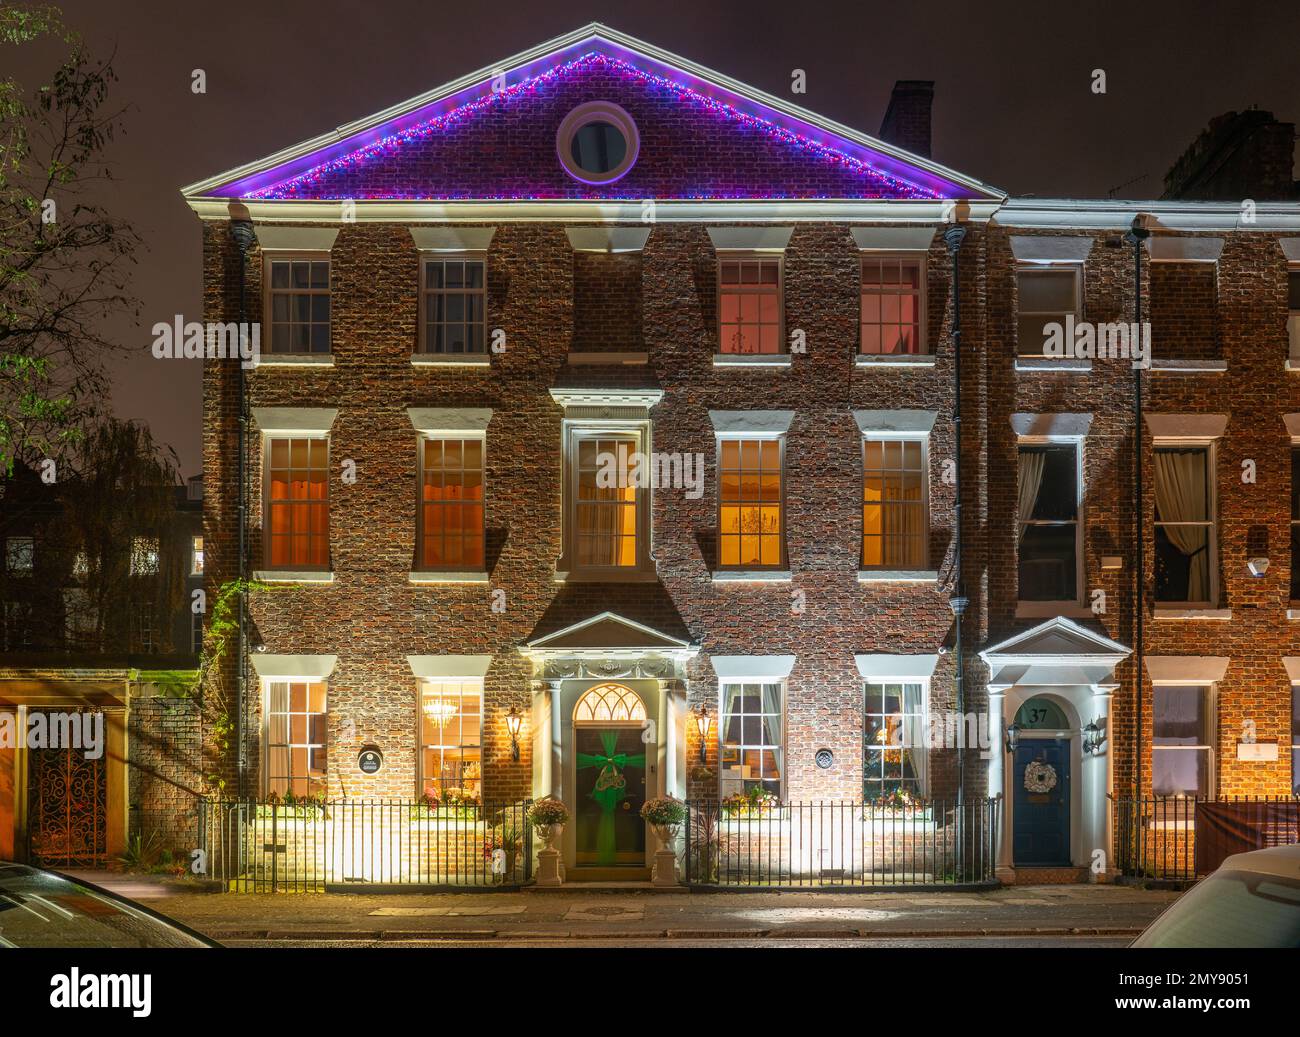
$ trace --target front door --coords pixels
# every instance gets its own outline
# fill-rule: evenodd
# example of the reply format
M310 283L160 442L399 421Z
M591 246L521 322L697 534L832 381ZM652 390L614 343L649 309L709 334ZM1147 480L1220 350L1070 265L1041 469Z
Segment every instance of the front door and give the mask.
M576 865L597 867L644 866L646 845L645 824L640 815L646 792L646 744L642 742L643 724L630 725L574 726L576 757Z
M1015 865L1042 866L1070 865L1070 743L1063 739L1024 739L1016 748L1014 759L1013 855Z

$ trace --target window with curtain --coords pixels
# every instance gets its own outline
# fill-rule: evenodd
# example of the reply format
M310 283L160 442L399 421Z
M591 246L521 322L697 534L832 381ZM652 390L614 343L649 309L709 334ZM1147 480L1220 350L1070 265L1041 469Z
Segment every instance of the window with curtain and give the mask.
M1079 492L1078 446L1072 444L1020 446L1018 461L1018 580L1020 601L1074 602L1078 600Z
M1064 324L1068 315L1079 317L1079 294L1080 268L1070 267L1043 267L1018 270L1017 275L1018 305L1017 325L1018 333L1017 345L1019 356L1043 356L1046 336L1045 326L1049 323Z
M461 790L469 796L481 798L482 782L482 683L478 681L427 681L421 687L420 739L421 743L421 791L443 802L450 790Z
M1154 453L1155 481L1155 576L1157 602L1202 605L1211 604L1215 541L1213 501L1209 447L1157 447Z
M1296 685L1292 685L1291 722L1292 764L1292 794L1300 797L1300 693Z
M1153 690L1152 720L1153 726L1152 793L1158 796L1204 796L1212 793L1213 744L1211 719L1209 715L1210 691L1209 686L1176 686L1156 685Z
M329 562L328 440L324 438L268 438L266 442L267 465L265 538L267 563L270 568L307 569L326 569Z
M926 743L924 689L921 683L869 682L866 686L863 782L865 800L871 802L891 793L901 790L921 798L928 794L928 748Z
M1293 446L1291 450L1290 527L1291 562L1290 585L1290 599L1294 602L1300 602L1300 446Z
M317 258L271 259L267 261L267 303L269 314L270 336L263 346L269 353L322 354L330 352L331 303L330 294L330 262L327 257Z
M638 563L638 508L640 504L636 473L632 472L632 456L639 449L636 436L611 436L580 436L576 442L574 523L572 547L576 566L581 569L635 568Z
M922 310L924 298L924 264L921 258L881 256L867 256L862 259L861 272L860 352L864 355L916 354L924 353Z
M908 440L867 438L864 442L863 528L862 563L864 569L921 570L926 568L929 530L925 486L925 441L920 439Z
M1288 272L1288 297L1289 301L1287 326L1290 348L1290 358L1294 361L1300 360L1300 267L1291 267Z
M423 317L421 352L440 354L483 354L485 350L485 261L458 258L454 259L425 260L423 264L424 281L422 289Z
M719 352L723 354L764 354L773 355L783 353L781 318L781 260L777 258L737 258L719 260L719 301L720 333Z
M426 438L421 441L421 492L418 515L417 564L423 571L481 571L484 567L484 442L481 437L462 438Z
M780 569L784 563L783 524L783 441L779 439L721 439L719 453L719 529L720 563L723 568L755 569L759 568Z
M265 769L267 792L282 796L290 792L296 797L325 795L327 771L327 729L326 684L322 682L272 681L267 684L266 739Z
M740 779L746 790L757 786L776 796L781 796L783 769L783 686L779 683L729 683L722 686L721 761L722 777Z

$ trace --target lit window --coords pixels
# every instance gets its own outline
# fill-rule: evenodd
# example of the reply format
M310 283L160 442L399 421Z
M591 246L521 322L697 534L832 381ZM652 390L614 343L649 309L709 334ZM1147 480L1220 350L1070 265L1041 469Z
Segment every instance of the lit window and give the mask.
M863 257L861 268L860 352L865 355L917 354L925 352L923 337L924 265L922 259L884 256Z
M1287 325L1290 348L1289 353L1292 362L1300 362L1300 267L1293 267L1288 270L1288 318Z
M644 703L631 689L619 684L607 684L594 687L586 691L575 707L574 722L592 722L645 721L646 715Z
M426 439L421 442L421 488L417 555L421 570L479 571L484 568L484 441L479 438L463 439Z
M720 559L722 568L781 568L784 562L783 523L783 440L772 439L721 439L720 444L719 478L720 482L719 501Z
M23 575L32 573L34 566L34 537L8 537L5 543L5 562L6 572L12 575Z
M725 258L719 264L720 354L753 354L774 355L782 352L781 291L781 258Z
M330 287L330 263L328 258L303 258L267 259L267 309L271 331L269 340L263 345L267 352L298 354L328 354L331 348L330 329L331 314Z
M1210 714L1210 688L1206 686L1178 686L1156 685L1153 690L1153 728L1152 793L1158 796L1203 796L1211 794L1213 775L1213 747Z
M923 440L865 439L864 444L863 526L862 564L865 569L920 570L925 568L929 534L925 487L925 444Z
M453 259L430 260L423 262L424 273L421 352L440 354L481 354L485 352L485 263L481 260Z
M1074 444L1021 446L1019 450L1018 485L1019 533L1019 601L1065 602L1078 601L1079 536L1078 531L1079 500L1078 451Z
M266 454L269 459L267 483L266 552L269 568L326 569L329 561L328 440L324 438L268 438Z
M130 563L130 575L156 575L159 570L159 550L157 538L137 537L132 539Z
M1291 451L1291 505L1290 542L1291 552L1290 599L1294 602L1300 602L1300 446L1293 445Z
M778 683L736 683L722 685L721 776L725 780L742 782L746 790L756 787L780 797L783 766L782 684Z
M266 760L267 792L283 796L290 792L296 797L325 795L327 770L327 730L326 685L321 682L292 682L269 681L266 736L267 749Z
M470 798L481 801L482 777L482 685L480 681L466 682L424 682L421 691L421 792L442 802L462 791Z
M1300 797L1300 694L1297 690L1297 685L1292 685L1292 694L1291 725L1292 759L1292 794Z
M1157 602L1208 606L1213 600L1217 570L1214 502L1210 448L1206 447L1158 447L1155 451L1155 577Z
M1043 267L1019 270L1017 274L1018 298L1018 353L1023 356L1042 356L1047 335L1046 325L1050 323L1064 324L1069 315L1079 316L1079 283L1081 271L1075 267Z
M202 575L204 571L203 537L199 536L192 537L191 552L191 575Z
M927 790L928 761L925 733L924 687L918 683L873 683L866 684L864 786L864 797L869 802L899 791L923 798Z
M575 520L575 553L577 566L581 568L632 568L638 564L638 504L639 490L632 466L632 456L637 449L637 440L632 437L608 437L582 436L577 441Z

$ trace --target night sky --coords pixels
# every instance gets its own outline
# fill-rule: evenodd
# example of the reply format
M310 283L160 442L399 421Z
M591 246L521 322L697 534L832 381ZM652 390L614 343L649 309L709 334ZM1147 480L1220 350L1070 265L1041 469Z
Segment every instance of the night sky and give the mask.
M1253 106L1270 109L1286 122L1300 120L1300 4L1183 2L875 3L820 4L809 0L661 0L639 4L499 1L479 4L402 0L342 3L277 0L219 4L64 0L64 15L99 54L115 50L119 103L130 104L125 137L113 147L117 181L105 201L134 223L149 247L137 268L142 320L115 330L132 353L114 366L116 409L122 416L143 419L178 452L184 475L201 470L201 394L199 361L155 360L148 351L154 322L201 319L199 222L181 200L178 188L379 110L596 19L778 96L789 96L792 69L805 69L809 89L794 102L874 135L896 79L935 79L934 158L1011 193L1054 197L1156 197L1165 171L1214 114ZM207 94L191 92L191 71L206 70ZM1107 94L1092 93L1092 69L1106 70ZM39 66L22 62L13 72L30 85Z

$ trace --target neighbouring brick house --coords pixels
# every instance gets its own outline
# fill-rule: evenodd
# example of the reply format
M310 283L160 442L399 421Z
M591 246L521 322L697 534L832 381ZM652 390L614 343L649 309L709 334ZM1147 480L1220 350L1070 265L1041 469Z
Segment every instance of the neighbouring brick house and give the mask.
M174 490L175 509L168 512L162 536L145 533L109 547L123 551L126 588L115 590L87 580L87 550L71 539L77 528L59 522L78 483L47 485L31 470L20 466L5 482L0 517L0 818L0 858L56 866L109 866L137 833L155 853L170 852L180 861L199 843L203 791L202 720L192 689L202 647L202 612L194 609L194 594L203 590L202 477ZM52 743L58 717L103 715L102 749ZM44 745L30 744L26 734L34 717L41 716Z
M241 407L246 407L246 517L249 653L229 659L226 681L246 690L225 780L242 794L512 802L554 794L576 811L563 847L571 878L645 865L653 846L632 808L649 796L869 802L889 811L998 796L997 877L1056 870L1115 872L1114 797L1291 792L1300 631L1293 619L1291 445L1300 435L1300 387L1288 370L1300 347L1300 206L1262 202L1247 225L1237 203L1018 200L928 159L930 83L906 83L885 125L923 154L863 135L602 26L589 26L345 128L184 189L202 223L206 320L260 322L260 360L251 371L215 358L204 365L207 596L239 575ZM1135 660L1134 374L1128 359L1046 355L1044 325L1133 321L1135 246L1122 235L1141 217L1139 295L1155 358L1143 381L1145 630L1141 673ZM923 737L935 717L984 737L966 745ZM635 476L643 453L676 479L646 487ZM963 595L954 571L957 485L961 485ZM957 442L954 344L960 302L961 443Z

